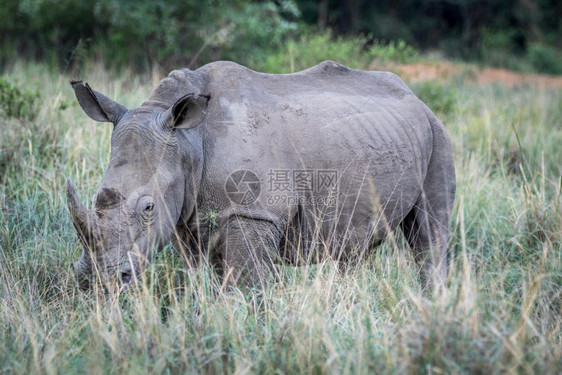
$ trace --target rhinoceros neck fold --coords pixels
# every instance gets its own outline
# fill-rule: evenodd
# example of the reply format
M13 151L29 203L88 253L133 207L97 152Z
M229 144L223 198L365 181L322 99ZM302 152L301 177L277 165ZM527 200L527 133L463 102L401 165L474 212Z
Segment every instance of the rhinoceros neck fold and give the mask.
M168 109L182 97L188 94L193 93L198 95L203 93L205 85L204 79L196 71L192 71L188 69L181 69L170 72L168 76L160 82L147 101L142 104L142 107L154 107L164 109Z

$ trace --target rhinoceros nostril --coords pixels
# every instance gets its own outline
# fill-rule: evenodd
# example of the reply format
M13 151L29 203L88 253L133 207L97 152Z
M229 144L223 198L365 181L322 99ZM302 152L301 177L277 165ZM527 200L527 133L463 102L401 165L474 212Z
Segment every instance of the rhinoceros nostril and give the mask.
M122 272L121 273L121 281L123 284L127 284L131 281L132 277L132 273L129 271L124 271Z

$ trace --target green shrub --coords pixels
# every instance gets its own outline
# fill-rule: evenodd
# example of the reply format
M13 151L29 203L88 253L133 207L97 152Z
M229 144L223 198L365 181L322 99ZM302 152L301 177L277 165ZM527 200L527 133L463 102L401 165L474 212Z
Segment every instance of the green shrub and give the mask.
M0 76L0 115L10 118L16 118L22 120L31 120L35 118L38 107L39 93L37 89L26 89L22 91L17 85L11 82L4 76Z
M425 82L411 85L412 89L421 100L433 111L437 114L446 116L454 111L456 104L456 93L454 88L450 86L441 84L442 83L432 81Z
M398 42L392 41L386 44L377 41L368 51L367 55L371 58L381 63L389 62L390 61L405 64L415 61L419 57L418 51L400 39Z
M511 69L517 71L528 72L532 71L540 73L553 74L562 74L562 52L559 50L547 44L541 43L531 43L525 48L518 46L516 42L518 34L518 30L509 29L501 31L495 30L485 30L482 35L479 52L481 62L494 66Z
M361 36L351 37L333 36L331 30L321 33L306 33L296 40L290 39L280 50L266 58L264 63L254 68L271 73L288 73L302 70L315 65L325 60L332 60L354 68L367 69L374 59L381 62L395 61L401 63L411 62L418 56L417 51L403 41L386 44L377 41L373 46L368 47L368 38Z
M346 62L351 66L363 66L366 62L365 56L361 53L362 45L357 39L332 38L331 32L327 32L320 34L306 34L295 40L290 40L284 44L282 48L275 53L269 55L261 65L254 68L270 73L289 73L302 70L326 60L333 60L339 62Z
M484 30L482 34L480 45L480 57L483 62L492 66L505 67L509 66L513 67L512 58L513 57L511 51L512 47L513 31L511 30L500 31L494 30Z
M288 36L297 30L300 13L293 0L268 1L216 0L209 3L195 0L173 1L161 1L67 0L37 0L29 1L5 0L0 10L0 68L6 68L19 57L42 60L66 70L77 71L87 59L100 58L109 66L120 68L131 66L140 71L146 71L155 66L166 70L184 66L196 67L213 60L231 59L245 64L263 60L264 56L279 47Z
M255 61L262 61L269 52L279 47L286 37L297 29L297 24L291 20L299 18L299 10L291 0L285 0L277 2L269 1L257 3L250 2L218 0L211 6L198 1L164 2L139 1L135 2L118 2L107 0L101 0L96 5L94 14L97 19L110 23L106 31L99 32L106 35L98 45L91 46L93 50L99 50L106 60L122 65L132 64L137 68L145 68L157 63L167 70L183 66L194 68L210 61L219 59L232 60L245 64ZM133 40L139 42L131 44Z
M533 68L537 71L542 73L553 74L562 74L562 53L551 47L545 45L539 44L532 44L527 52L527 56Z

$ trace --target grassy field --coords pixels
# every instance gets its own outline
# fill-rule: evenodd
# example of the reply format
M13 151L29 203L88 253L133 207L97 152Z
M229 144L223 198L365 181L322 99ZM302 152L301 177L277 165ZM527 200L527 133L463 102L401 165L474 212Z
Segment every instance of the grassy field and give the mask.
M72 265L81 251L65 205L64 178L71 177L84 197L90 197L100 183L109 154L110 124L93 124L78 107L67 78L40 65L18 64L5 77L36 100L36 104L13 117L1 113L0 166L0 373L267 373L339 374L386 373L527 373L554 374L562 372L562 217L561 194L562 156L562 89L542 89L529 85L511 88L473 85L459 78L446 82L415 83L414 90L438 113L452 136L458 179L458 193L452 221L451 264L447 290L442 294L421 293L416 267L400 234L377 250L376 255L357 269L341 273L331 262L307 267L282 269L285 281L263 291L263 309L255 309L252 293L225 290L208 266L189 270L175 254L166 250L144 274L142 286L122 296L110 298L80 291L74 283ZM153 78L124 73L113 75L95 64L81 78L128 107L139 106L154 86Z

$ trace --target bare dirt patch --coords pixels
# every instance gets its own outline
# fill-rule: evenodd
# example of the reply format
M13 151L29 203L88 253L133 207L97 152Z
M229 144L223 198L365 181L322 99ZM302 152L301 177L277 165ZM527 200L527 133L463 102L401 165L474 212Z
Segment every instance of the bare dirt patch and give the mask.
M386 69L396 72L402 78L410 82L418 82L438 80L445 81L457 79L463 82L485 85L488 84L499 84L510 87L524 85L529 85L550 88L562 88L562 76L554 76L538 74L524 74L497 68L480 68L476 66L465 64L459 64L443 62L425 62L403 65L386 66ZM380 70L380 66L372 68Z

